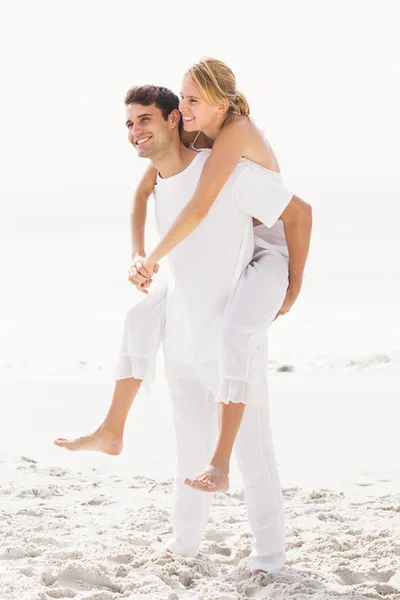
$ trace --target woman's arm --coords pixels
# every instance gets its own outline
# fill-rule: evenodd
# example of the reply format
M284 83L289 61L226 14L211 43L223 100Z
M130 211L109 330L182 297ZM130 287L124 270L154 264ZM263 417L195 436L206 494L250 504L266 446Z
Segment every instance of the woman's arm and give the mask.
M240 159L245 153L252 141L253 136L257 135L247 118L243 117L225 125L222 129L214 143L211 153L205 163L198 185L192 198L180 213L167 233L145 260L144 267L146 272L151 275L156 264L178 244L182 241L202 222L222 188L236 167Z
M147 205L148 199L153 191L156 181L157 171L151 164L146 171L137 188L133 200L130 218L131 230L131 244L132 260L139 256L141 257L145 257L145 227L147 212Z

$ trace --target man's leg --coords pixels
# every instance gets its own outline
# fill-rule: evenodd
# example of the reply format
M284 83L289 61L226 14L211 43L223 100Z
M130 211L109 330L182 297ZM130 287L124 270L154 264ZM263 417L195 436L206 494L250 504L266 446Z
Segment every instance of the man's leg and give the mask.
M288 260L281 255L256 245L252 261L243 273L236 289L224 313L222 339L221 374L219 389L216 399L219 403L220 425L218 442L209 466L191 482L192 487L206 491L226 491L229 486L229 468L232 450L246 406L255 400L259 402L261 388L261 396L265 386L264 365L258 365L259 349L265 347L266 333L283 303L288 285Z
M184 556L196 556L204 533L212 502L213 494L205 494L200 491L192 489L184 483L186 478L194 476L199 470L211 457L217 434L217 419L218 406L207 387L191 367L166 360L166 366L165 370L171 397L176 438L177 467L174 485L173 536L166 545L166 549Z
M247 406L235 444L235 452L239 468L242 474L244 482L244 488L250 526L254 536L253 550L247 560L251 571L260 570L268 572L278 571L284 564L286 560L284 545L284 509L282 492L273 447L267 396L262 404Z

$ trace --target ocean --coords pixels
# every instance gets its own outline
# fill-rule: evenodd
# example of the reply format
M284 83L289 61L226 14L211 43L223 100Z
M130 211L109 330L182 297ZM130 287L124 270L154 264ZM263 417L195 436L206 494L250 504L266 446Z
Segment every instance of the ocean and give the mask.
M118 353L125 312L143 297L127 280L130 258L127 193L113 216L92 218L90 224L86 215L67 218L62 225L41 219L39 227L32 218L30 227L22 220L21 230L3 231L0 243L3 291L0 300L0 325L1 329L0 370L3 377L65 377L110 377ZM400 357L400 267L396 258L399 253L396 220L388 218L392 197L389 192L375 202L383 217L377 217L370 209L375 196L373 188L367 195L369 181L355 180L351 183L357 194L340 196L333 187L340 188L340 181L326 180L313 188L308 179L291 177L291 188L313 205L314 219L312 242L301 294L289 314L279 318L271 327L269 337L269 367L272 371L289 364L298 372L320 370L398 369ZM146 247L151 248L157 238L150 208ZM158 279L167 276L167 265L162 262Z

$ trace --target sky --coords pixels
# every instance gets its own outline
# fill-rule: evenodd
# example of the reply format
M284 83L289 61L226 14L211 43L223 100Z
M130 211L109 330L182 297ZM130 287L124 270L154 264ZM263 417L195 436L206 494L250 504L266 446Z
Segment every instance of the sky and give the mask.
M203 55L223 59L236 73L238 89L247 95L254 119L264 131L278 157L285 180L301 196L312 203L322 221L339 220L345 216L375 224L377 215L386 220L389 212L396 211L399 192L400 71L398 61L400 53L395 0L259 1L220 3L213 1L179 3L99 0L31 1L3 0L0 5L1 96L0 101L0 196L2 215L0 230L6 233L125 229L133 190L144 167L127 141L123 100L126 90L134 84L152 83L167 86L179 93L182 74Z
M236 74L237 88L247 96L253 118L266 135L279 160L285 184L313 207L313 233L302 293L295 310L278 327L275 339L307 344L313 357L345 352L350 356L370 353L391 354L399 338L400 274L399 256L400 156L400 81L397 0L266 0L224 3L208 0L178 4L157 1L97 0L0 0L0 267L2 275L0 322L6 360L29 360L41 354L60 358L65 345L67 356L90 356L89 346L112 352L119 342L119 319L134 299L134 291L125 279L130 262L129 216L132 194L148 161L140 160L126 138L124 96L130 86L148 83L167 86L179 93L183 73L203 55L224 60ZM150 209L148 246L154 243ZM112 316L97 315L100 305L111 311ZM292 328L305 332L292 337Z

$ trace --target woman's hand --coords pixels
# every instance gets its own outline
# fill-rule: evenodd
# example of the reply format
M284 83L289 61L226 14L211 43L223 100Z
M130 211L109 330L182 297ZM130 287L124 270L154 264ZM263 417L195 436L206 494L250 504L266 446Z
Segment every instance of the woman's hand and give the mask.
M151 285L152 281L152 275L158 272L159 267L158 264L148 264L147 269L144 267L145 257L137 255L133 258L133 263L129 270L128 275L128 279L131 283L135 285L138 290L139 291L145 294L148 294L147 288Z
M151 278L153 275L157 273L159 268L158 264L151 260L151 257L149 257L144 259L141 266L138 270L141 275L145 277Z
M147 289L151 283L151 278L144 276L140 273L145 257L137 254L133 258L132 264L128 272L128 279L137 289L143 293L148 294Z
M287 290L285 299L282 306L280 310L277 314L274 320L283 315L289 312L297 298L300 292L300 287L296 286L289 286Z

